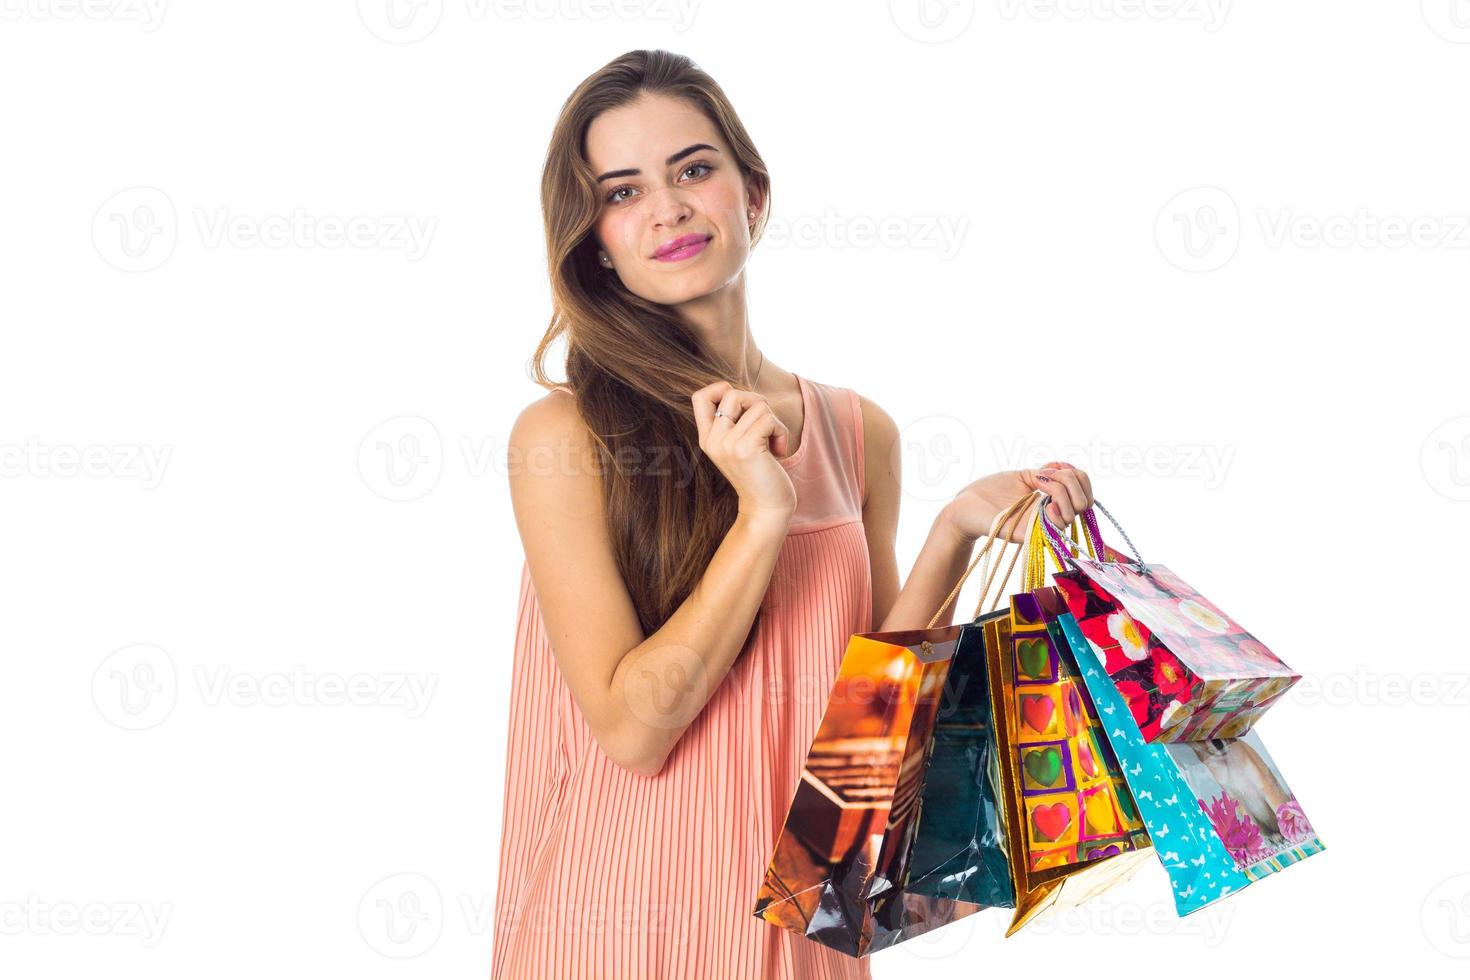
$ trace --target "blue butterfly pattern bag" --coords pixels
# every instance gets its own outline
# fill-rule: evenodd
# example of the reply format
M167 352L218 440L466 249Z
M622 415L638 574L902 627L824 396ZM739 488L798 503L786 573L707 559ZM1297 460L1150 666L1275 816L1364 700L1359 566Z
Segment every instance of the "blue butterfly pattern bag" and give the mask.
M1100 660L1069 613L1055 620L1099 713L1107 739L1117 757L1158 856L1169 876L1178 914L1194 912L1324 848L1254 731L1238 738L1176 743L1147 743L1126 703L1109 679Z

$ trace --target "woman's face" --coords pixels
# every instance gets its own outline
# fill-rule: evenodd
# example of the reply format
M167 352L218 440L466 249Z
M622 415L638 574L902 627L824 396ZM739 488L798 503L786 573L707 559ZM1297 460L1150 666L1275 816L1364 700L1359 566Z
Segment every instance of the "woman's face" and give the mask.
M614 270L625 287L644 299L674 306L719 290L739 277L749 251L751 224L758 218L762 202L756 199L717 128L701 111L682 99L646 93L633 103L600 113L587 128L586 150L604 200L594 230L601 267ZM692 242L692 247L669 248L682 240Z

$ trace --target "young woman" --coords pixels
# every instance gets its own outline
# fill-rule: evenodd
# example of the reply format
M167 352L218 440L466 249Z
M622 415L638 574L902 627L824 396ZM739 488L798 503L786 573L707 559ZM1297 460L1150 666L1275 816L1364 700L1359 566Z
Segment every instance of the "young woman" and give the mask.
M552 135L541 187L555 315L534 356L535 378L550 391L522 411L512 430L508 460L515 517L525 553L516 630L492 976L498 980L561 978L842 978L870 976L868 963L756 919L754 902L850 633L924 626L962 574L976 544L1001 509L1033 488L1052 494L1051 519L1064 526L1093 501L1088 476L1061 463L977 479L940 510L909 576L900 584L894 549L901 497L896 423L870 399L786 370L758 346L748 318L744 266L770 212L771 177L720 86L688 59L665 51L633 51L585 79L565 103ZM567 385L553 385L543 368L548 347L565 338Z

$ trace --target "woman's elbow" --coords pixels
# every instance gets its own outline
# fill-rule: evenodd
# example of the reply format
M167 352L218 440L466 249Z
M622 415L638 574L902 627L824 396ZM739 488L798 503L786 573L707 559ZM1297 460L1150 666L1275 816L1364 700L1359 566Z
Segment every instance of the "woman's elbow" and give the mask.
M598 738L599 745L605 755L618 766L645 778L655 778L662 770L668 754L666 748L652 744L649 739L629 732Z

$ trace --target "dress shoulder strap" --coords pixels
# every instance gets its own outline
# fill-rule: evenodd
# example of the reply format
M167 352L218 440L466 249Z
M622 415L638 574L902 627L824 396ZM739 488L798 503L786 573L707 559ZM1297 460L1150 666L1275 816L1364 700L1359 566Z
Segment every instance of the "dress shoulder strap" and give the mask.
M856 391L797 376L807 391L806 415L795 461L790 468L798 489L798 509L802 522L831 522L861 518L865 491L863 435L860 401Z

